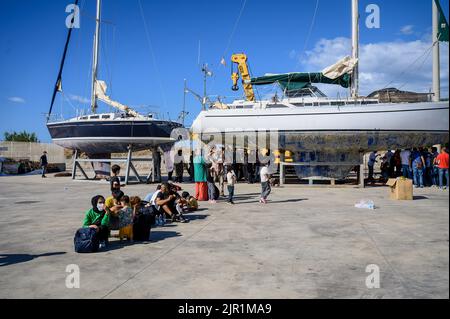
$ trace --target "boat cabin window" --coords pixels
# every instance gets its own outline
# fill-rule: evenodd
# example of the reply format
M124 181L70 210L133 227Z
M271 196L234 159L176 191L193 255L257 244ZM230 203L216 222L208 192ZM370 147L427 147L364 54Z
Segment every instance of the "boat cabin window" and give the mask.
M102 119L109 119L110 117L110 115L102 115Z
M79 119L83 120L87 120L89 118L86 116L84 116Z
M93 116L90 116L89 119L99 119L99 116L97 115Z

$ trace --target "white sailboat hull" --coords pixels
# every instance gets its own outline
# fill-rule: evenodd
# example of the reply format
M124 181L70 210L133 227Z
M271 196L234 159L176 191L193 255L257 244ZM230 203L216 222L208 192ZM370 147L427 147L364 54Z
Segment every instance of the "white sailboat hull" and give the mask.
M334 132L338 135L348 132L396 132L408 135L414 132L443 133L448 133L449 127L448 117L449 113L449 102L428 103L396 104L381 104L356 106L324 107L271 108L261 109L214 109L201 112L192 125L192 130L197 133L220 132L226 133L250 131L262 131L269 130L301 134L313 132Z
M256 109L214 109L201 112L192 125L192 131L200 135L203 141L212 141L221 144L229 145L233 143L238 147L252 146L252 136L268 131L275 135L277 140L276 148L291 151L294 155L294 162L328 162L359 163L361 152L376 150L398 149L447 143L449 130L449 102L425 103L383 104L331 107L326 106L316 107L274 108ZM321 169L312 169L309 173L305 172L304 176L317 175L334 177L345 176L344 171L349 170L350 167L329 167ZM260 141L257 147L261 148L266 147L266 141Z

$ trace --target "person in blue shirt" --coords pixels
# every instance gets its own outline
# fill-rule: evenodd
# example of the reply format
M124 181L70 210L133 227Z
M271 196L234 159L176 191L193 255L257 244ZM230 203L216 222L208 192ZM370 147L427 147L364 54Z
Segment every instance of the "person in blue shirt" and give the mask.
M425 165L425 161L421 153L422 152L419 152L417 148L413 148L413 150L411 154L411 164L413 172L413 177L414 187L418 187L423 188L424 186L423 173Z

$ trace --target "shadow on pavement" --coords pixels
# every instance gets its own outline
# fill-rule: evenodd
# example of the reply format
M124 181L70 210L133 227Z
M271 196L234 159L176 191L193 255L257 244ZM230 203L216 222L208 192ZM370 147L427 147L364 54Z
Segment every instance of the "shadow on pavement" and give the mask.
M187 214L189 215L184 215L186 219L190 220L188 221L197 220L202 220L206 218L211 215L205 214L207 215L193 214Z
M173 231L162 231L158 230L156 231L152 231L150 235L150 242L156 242L161 241L165 239L174 237L178 237L182 236L181 233Z
M280 200L274 201L268 200L268 204L275 203L291 203L304 201L309 199L305 198L300 198L298 199L294 199Z
M42 257L46 257L66 254L66 252L54 252L52 253L47 253L35 255L27 254L0 254L0 267L8 266L10 265L22 263L30 261L36 258Z

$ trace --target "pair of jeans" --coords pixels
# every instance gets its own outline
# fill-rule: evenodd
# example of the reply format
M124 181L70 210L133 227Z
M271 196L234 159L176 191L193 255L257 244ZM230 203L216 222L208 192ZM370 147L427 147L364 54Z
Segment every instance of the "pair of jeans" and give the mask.
M265 182L261 182L262 191L261 192L261 198L266 199L269 195L271 191L271 187L269 181Z
M207 182L208 190L208 199L210 200L214 200L215 184L211 182Z
M374 171L374 166L372 165L368 165L368 171L369 169L368 178L369 180L373 180L374 178L373 179Z
M439 186L439 168L437 166L433 166L432 169L432 173L431 171L432 177L432 185L437 186Z
M406 178L410 178L410 174L409 172L410 170L409 165L403 165L402 163L402 176Z
M228 195L228 200L229 202L233 202L234 192L234 185L227 185Z
M442 188L443 186L443 180L445 175L446 181L446 186L448 189L449 185L449 170L448 168L444 169L445 168L439 168L439 187Z
M423 168L413 167L413 175L414 185L422 187L424 186L423 179Z
M42 168L42 176L45 176L45 174L47 170L47 165L43 165L41 166Z

